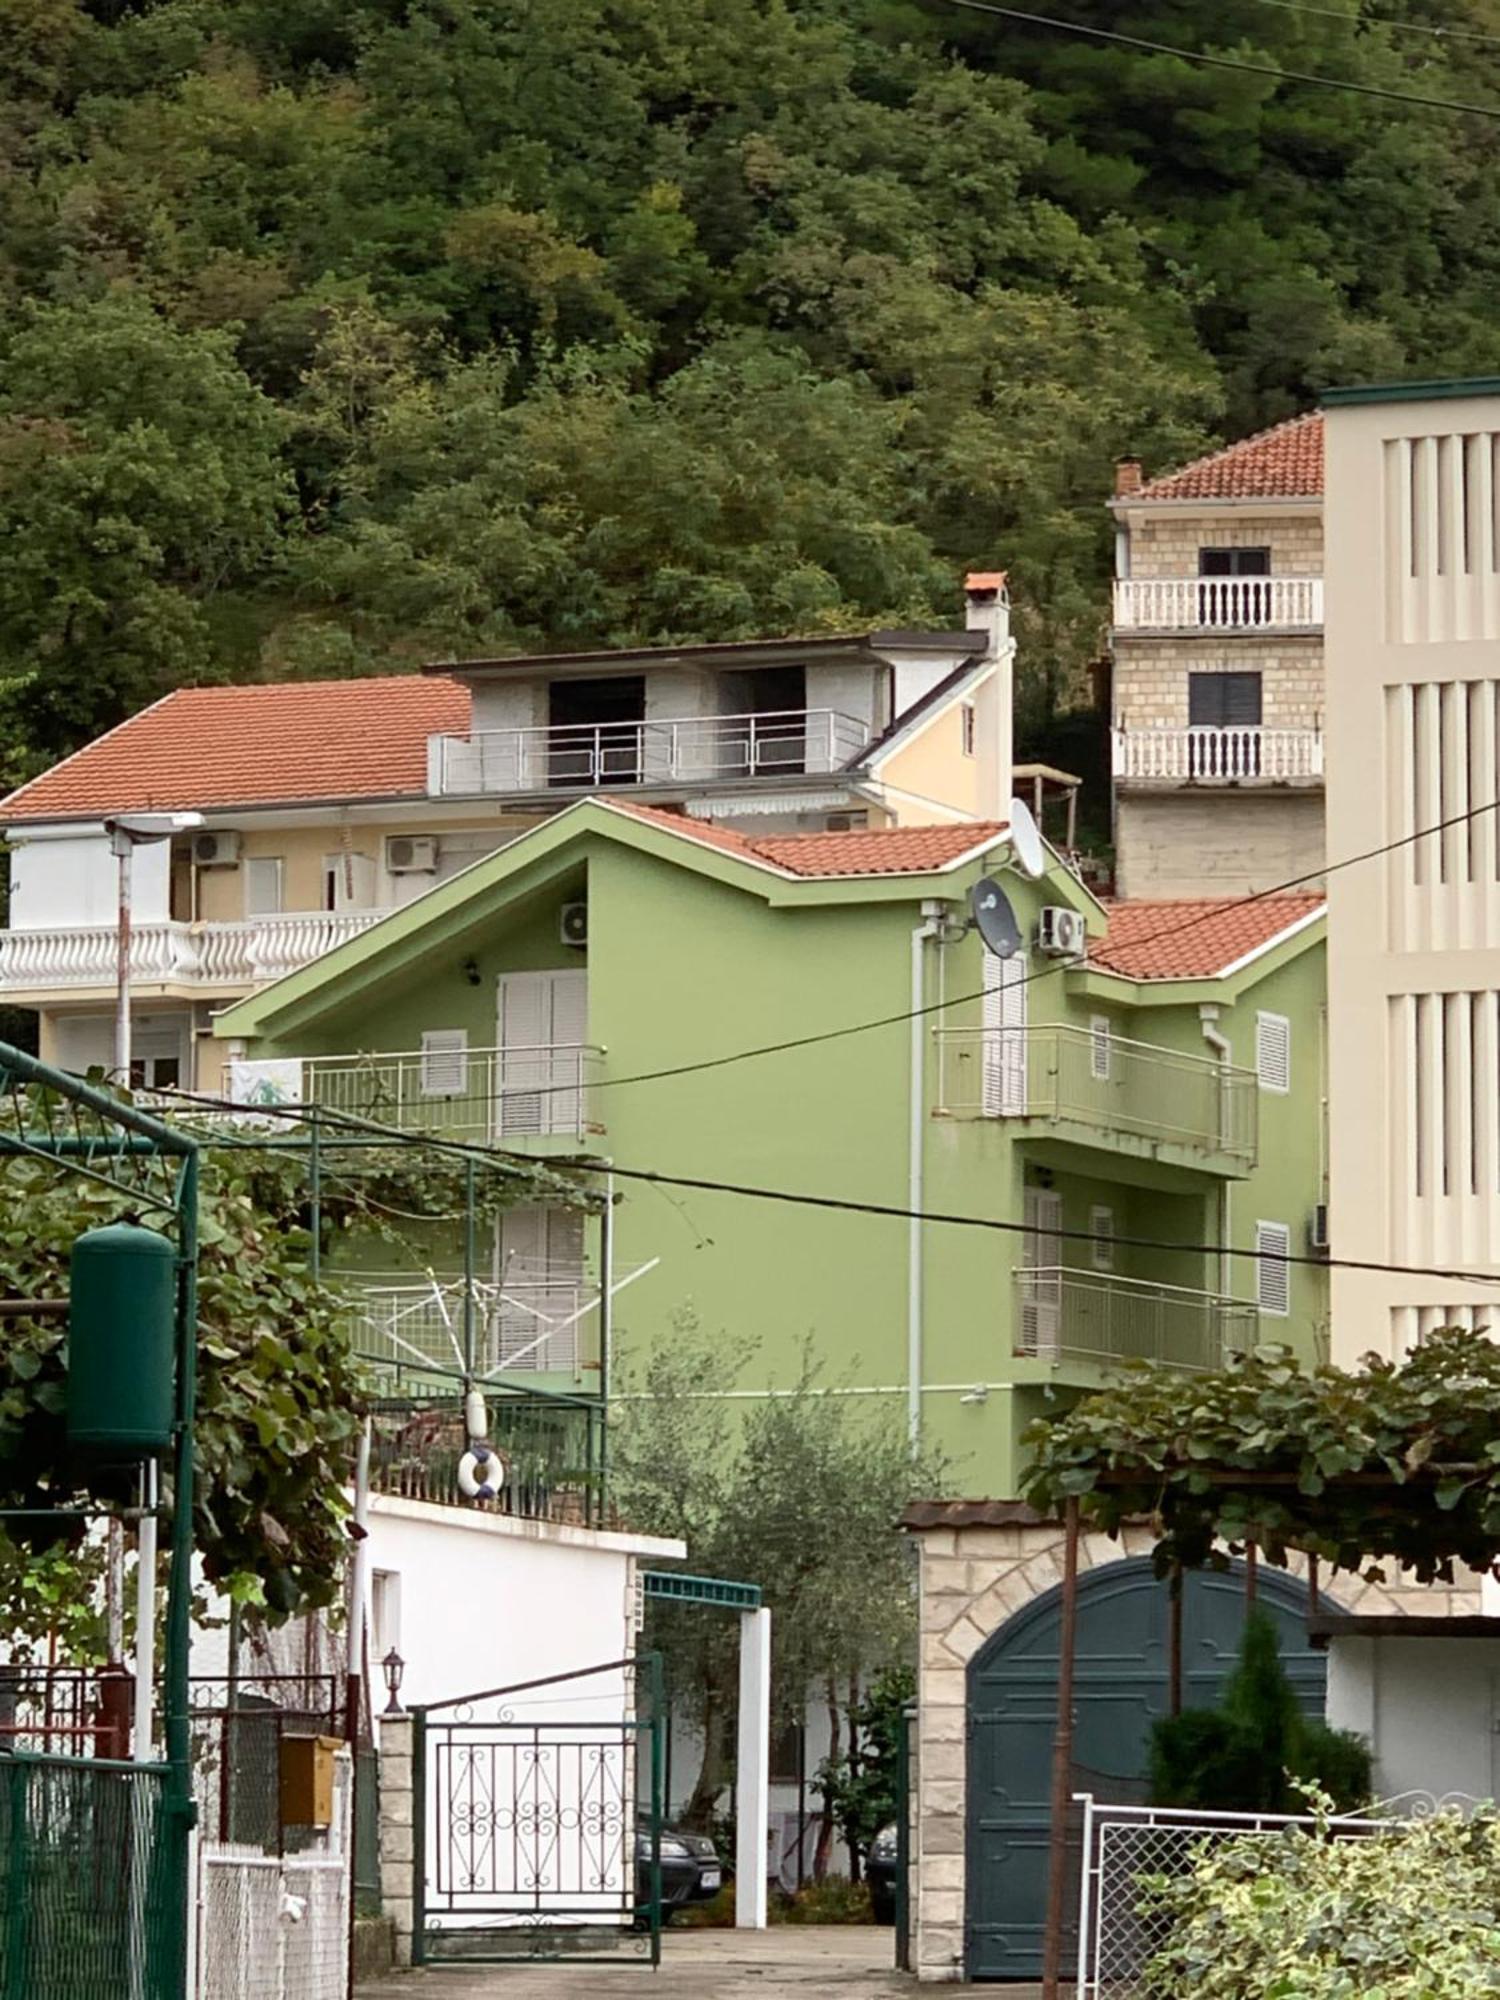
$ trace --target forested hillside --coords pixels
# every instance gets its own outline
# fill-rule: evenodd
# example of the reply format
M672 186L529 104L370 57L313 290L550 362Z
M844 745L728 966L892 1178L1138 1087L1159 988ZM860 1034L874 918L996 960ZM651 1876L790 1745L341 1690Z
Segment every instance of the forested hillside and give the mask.
M1031 691L1064 689L1098 644L1110 460L1131 449L1155 465L1289 412L1336 378L1500 369L1500 123L1090 43L932 0L0 0L0 656L14 772L57 754L179 680L378 671L452 653L696 638L952 616L963 564L1008 564L1024 608ZM1500 106L1500 9L1495 0L1404 0L1403 27L1381 25L1353 0L1058 0L1066 17L1190 49L1407 92Z

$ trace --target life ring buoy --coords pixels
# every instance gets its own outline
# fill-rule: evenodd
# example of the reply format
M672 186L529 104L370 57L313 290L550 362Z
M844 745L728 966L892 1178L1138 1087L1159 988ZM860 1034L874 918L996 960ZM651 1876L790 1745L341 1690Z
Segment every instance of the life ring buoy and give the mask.
M490 1500L498 1498L505 1484L506 1467L499 1453L486 1444L476 1441L460 1458L457 1470L457 1480L461 1493L467 1498Z

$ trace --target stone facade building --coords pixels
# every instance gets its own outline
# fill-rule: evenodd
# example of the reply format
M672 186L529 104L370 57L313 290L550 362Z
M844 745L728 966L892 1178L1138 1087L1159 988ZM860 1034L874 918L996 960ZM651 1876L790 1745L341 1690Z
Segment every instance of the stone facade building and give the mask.
M1118 893L1159 898L1241 895L1311 872L1323 860L1322 417L1316 413L1292 420L1156 479L1143 482L1139 463L1122 462L1111 507L1118 527L1113 625L1112 757Z

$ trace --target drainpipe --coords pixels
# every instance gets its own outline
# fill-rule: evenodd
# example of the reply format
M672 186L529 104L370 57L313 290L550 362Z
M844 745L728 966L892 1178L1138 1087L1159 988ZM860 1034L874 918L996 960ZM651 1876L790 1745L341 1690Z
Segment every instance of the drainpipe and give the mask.
M911 1005L910 1034L908 1208L912 1215L908 1225L908 1294L907 1327L908 1432L914 1445L920 1438L923 1353L923 1232L918 1216L922 1208L924 1188L926 1019L921 1010L925 1004L925 943L944 936L947 905L939 899L924 899L921 905L923 921L911 931L910 950Z
M1225 1178L1221 1183L1219 1202L1219 1293L1222 1298L1232 1297L1231 1216L1231 1183ZM1221 1010L1217 1004L1205 1003L1198 1008L1203 1039L1214 1052L1221 1065L1227 1066L1231 1060L1232 1052L1229 1040L1217 1026ZM1224 1086L1221 1082L1220 1093L1221 1120L1224 1100Z

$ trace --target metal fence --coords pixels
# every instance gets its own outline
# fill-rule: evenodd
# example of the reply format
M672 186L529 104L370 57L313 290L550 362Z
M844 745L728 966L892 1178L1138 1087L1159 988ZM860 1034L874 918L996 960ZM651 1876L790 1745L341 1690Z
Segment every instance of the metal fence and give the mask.
M344 1735L343 1693L337 1675L259 1674L233 1680L196 1678L191 1683L192 1776L199 1824L207 1840L251 1848L274 1856L282 1853L285 1841L280 1812L280 1773L284 1738Z
M196 2000L347 2000L354 1773L347 1752L337 1759L333 1824L304 1851L293 1855L268 1854L255 1846L204 1841L199 1850Z
M129 1758L133 1676L125 1671L12 1662L0 1665L0 1748L124 1759Z
M1320 1831L1329 1838L1357 1838L1402 1826L1402 1821L1348 1815L1321 1822L1305 1817L1272 1814L1210 1813L1157 1807L1105 1804L1088 1794L1074 1796L1075 1809L1081 1809L1081 1849L1076 2000L1127 2000L1138 1991L1148 1962L1168 1942L1170 1913L1154 1905L1149 1886L1152 1878L1186 1876L1206 1846L1254 1833L1277 1833L1293 1827Z
M499 1497L489 1504L491 1511L576 1525L601 1526L605 1411L598 1399L520 1392L492 1394L488 1399L490 1444L506 1473ZM374 1417L370 1483L375 1492L451 1505L459 1499L458 1466L469 1445L462 1410L451 1396L431 1402L393 1398L377 1406Z
M162 1768L91 1758L38 1757L16 1751L0 1756L0 2000L176 2000L177 1939L180 1920Z

